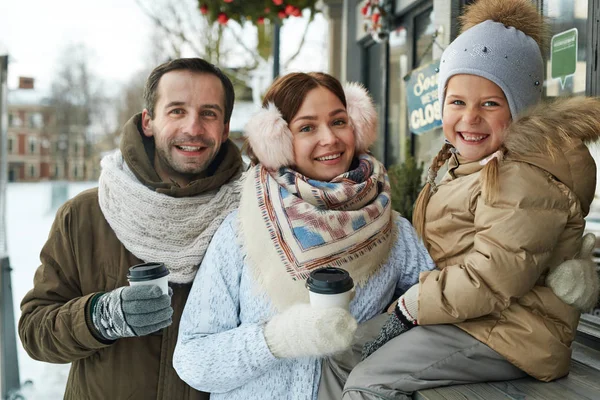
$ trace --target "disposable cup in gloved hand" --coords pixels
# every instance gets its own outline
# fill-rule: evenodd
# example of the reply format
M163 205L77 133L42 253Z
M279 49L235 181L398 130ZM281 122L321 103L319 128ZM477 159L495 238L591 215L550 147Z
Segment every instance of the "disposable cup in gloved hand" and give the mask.
M309 276L306 282L306 286L309 291L309 297L311 306L318 308L326 308L337 307L349 310L349 306L350 302L354 296L354 283L348 272L344 269L331 267L327 267L312 271Z
M169 271L163 263L153 262L144 263L136 265L129 268L129 272L127 276L130 286L145 285L155 285L159 286L164 294L168 294L168 279Z

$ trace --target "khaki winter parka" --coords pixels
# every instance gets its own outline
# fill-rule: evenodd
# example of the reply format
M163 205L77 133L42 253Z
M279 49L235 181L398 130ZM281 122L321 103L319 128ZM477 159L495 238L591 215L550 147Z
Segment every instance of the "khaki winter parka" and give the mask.
M509 150L499 167L499 193L491 203L485 203L482 194L481 171L483 167L479 162L467 162L454 154L449 161L447 173L431 198L426 211L426 241L431 255L440 270L422 273L420 277L419 310L419 324L455 324L505 357L516 366L540 380L548 381L568 374L572 345L579 319L579 311L561 302L551 290L543 285L549 269L578 255L585 224L584 220L594 196L596 181L596 166L583 140L596 140L600 131L600 103L596 100L586 104L586 99L571 99L535 109L511 124L505 144Z
M47 241L41 252L41 265L34 276L34 287L24 298L21 305L22 314L19 323L19 332L24 348L32 358L51 363L72 363L64 398L76 400L99 399L183 399L196 400L209 398L208 394L196 391L179 378L172 366L172 357L177 338L180 319L191 285L173 285L172 306L174 310L172 325L155 334L143 337L125 338L112 342L99 340L92 333L90 327L89 299L96 293L109 291L128 284L126 276L129 267L142 262L130 253L119 241L104 217L98 203L98 188L86 191L63 205L58 211ZM193 182L184 188L161 181L149 161L153 155L153 141L139 134L139 114L126 123L121 144L121 150L126 161L141 182L157 191L176 197L192 196L206 190L208 178ZM242 164L239 152L233 143L225 142L221 150L219 165L211 176L227 180L237 175Z

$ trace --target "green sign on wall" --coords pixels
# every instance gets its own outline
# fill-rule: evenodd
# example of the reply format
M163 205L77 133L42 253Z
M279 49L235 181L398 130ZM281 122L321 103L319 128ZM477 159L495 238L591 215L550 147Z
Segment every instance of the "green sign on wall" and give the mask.
M576 69L577 57L578 33L577 27L560 33L553 36L551 42L551 77L554 79L560 79L561 87L564 88L567 77L573 75Z

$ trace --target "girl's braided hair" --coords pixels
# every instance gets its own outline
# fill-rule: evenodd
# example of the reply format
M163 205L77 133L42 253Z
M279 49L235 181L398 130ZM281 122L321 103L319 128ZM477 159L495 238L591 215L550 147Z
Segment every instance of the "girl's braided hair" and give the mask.
M449 143L445 143L443 147L434 158L428 169L426 183L419 195L416 201L413 213L413 225L421 238L425 241L425 216L426 208L430 198L431 194L437 192L437 186L435 182L436 177L439 170L452 155L451 149L454 147Z

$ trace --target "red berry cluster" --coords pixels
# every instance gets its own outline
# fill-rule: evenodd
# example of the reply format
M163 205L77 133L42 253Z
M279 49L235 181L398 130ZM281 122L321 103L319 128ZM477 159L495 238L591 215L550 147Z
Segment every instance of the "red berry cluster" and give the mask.
M381 17L386 15L383 5L386 1L384 0L370 0L362 7L361 12L364 18L364 26L366 31L370 33L373 38L377 41L379 41L379 35L383 28Z
M233 17L229 15L222 3L237 3L241 5L244 0L222 0L220 5L216 5L212 2L201 3L199 9L203 15L212 14L212 18L215 18L217 22L224 25L232 18L238 19L239 15L235 11ZM289 17L298 17L302 16L302 9L293 4L294 0L271 0L276 7L273 11L274 14L276 12L277 17L282 20ZM256 16L253 12L252 20L253 18L257 24L263 24L268 17L272 10L269 6L264 9L264 14ZM218 7L215 11L217 15L211 13L211 6Z

